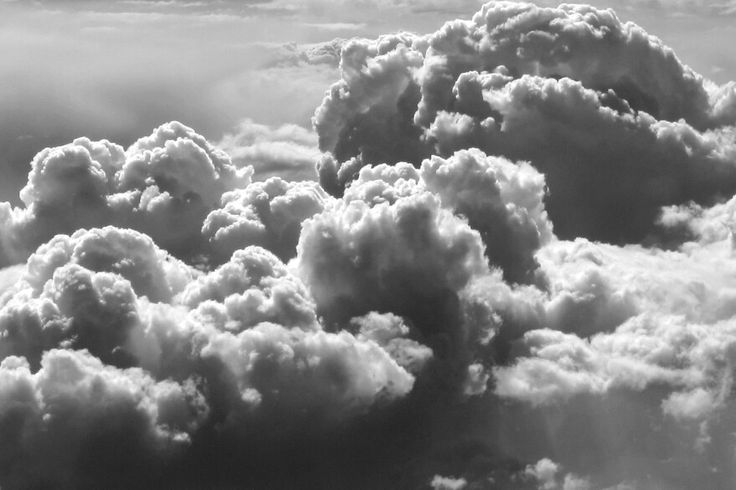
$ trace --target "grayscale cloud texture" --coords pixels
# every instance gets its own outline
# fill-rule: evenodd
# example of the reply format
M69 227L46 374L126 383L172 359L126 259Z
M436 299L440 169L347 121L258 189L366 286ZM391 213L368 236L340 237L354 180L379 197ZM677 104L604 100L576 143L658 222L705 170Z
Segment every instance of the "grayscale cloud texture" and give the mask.
M736 82L719 83L687 66L664 41L598 5L544 6L518 2L252 2L36 2L33 15L17 2L3 2L15 17L35 24L3 35L28 35L28 51L43 43L39 19L108 20L114 32L124 24L168 26L172 44L148 53L119 95L105 92L128 64L91 65L89 103L79 102L86 86L71 85L60 99L45 84L11 89L48 98L9 98L20 117L1 131L17 156L46 138L66 137L92 124L96 131L40 150L25 163L25 183L14 186L19 198L0 203L0 484L4 488L382 488L591 490L725 488L735 487L736 241ZM279 17L304 19L297 40L244 33L244 67L204 49L231 37L220 30L200 46L175 34L197 23L260 23L264 33ZM732 5L664 1L620 3L621 12L677 12L678 16L729 16ZM381 14L413 12L417 27L443 16L427 34L398 30L388 20L371 36ZM59 58L60 78L79 79L79 65ZM157 120L172 103L187 123ZM201 77L201 92L176 79L186 72ZM331 42L310 39L316 30L349 35ZM159 55L171 72L148 65Z

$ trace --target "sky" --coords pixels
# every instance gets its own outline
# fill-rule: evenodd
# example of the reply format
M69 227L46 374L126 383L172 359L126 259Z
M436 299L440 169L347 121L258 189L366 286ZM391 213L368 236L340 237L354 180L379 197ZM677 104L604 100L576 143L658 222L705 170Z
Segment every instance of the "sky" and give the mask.
M689 0L591 0L586 4L418 0L0 0L0 280L0 488L378 488L590 490L736 488L734 371L736 362L736 2Z

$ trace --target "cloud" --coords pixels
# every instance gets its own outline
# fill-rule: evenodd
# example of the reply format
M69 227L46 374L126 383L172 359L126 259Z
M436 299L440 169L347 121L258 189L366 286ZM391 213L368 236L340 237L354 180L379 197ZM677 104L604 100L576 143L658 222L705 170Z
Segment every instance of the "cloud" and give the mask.
M18 357L5 357L0 366L0 423L4 429L3 451L0 455L3 483L11 486L46 485L73 485L81 483L80 475L93 479L113 477L121 484L138 484L142 477L129 471L130 464L140 468L150 468L163 463L190 444L188 433L199 425L208 411L200 395L191 384L182 385L169 381L157 382L140 369L122 370L105 365L85 351L51 350L44 354L40 369L31 372L26 361Z
M31 486L98 487L113 481L124 487L504 488L519 489L727 488L733 480L733 388L735 291L733 251L734 134L733 85L716 86L682 64L671 50L637 26L621 23L612 11L583 6L540 7L512 2L491 2L470 20L453 20L429 35L401 33L311 46L262 47L282 53L263 75L285 84L296 72L337 78L314 115L314 128L245 118L216 144L182 123L165 123L127 147L87 137L43 150L33 160L20 204L0 204L2 270L0 285L0 442L0 485L18 489ZM441 5L410 2L396 8L435 10ZM280 111L290 111L287 84L272 89L285 92ZM238 90L237 74L221 90Z
M467 219L469 226L480 233L491 265L502 268L507 279L513 282L532 282L537 267L534 254L538 248L553 238L552 226L548 219L543 200L546 192L544 176L523 161L516 165L503 158L488 156L476 149L458 151L446 159L435 156L423 161L418 172L410 165L401 163L393 167L381 165L372 168L360 167L360 160L352 160L336 170L335 161L328 156L321 161L318 168L326 190L336 189L340 182L352 182L344 192L343 200L352 201L358 199L374 204L394 201L419 190L425 190L438 195L442 206Z
M317 66L303 62L274 67L282 49L276 47L295 43L328 44L335 33L315 33L314 28L283 28L292 21L275 13L259 17L215 12L224 3L242 11L243 2L154 2L55 2L2 2L0 8L7 22L3 40L9 53L0 73L7 82L0 89L0 108L6 116L0 123L3 180L0 184L0 199L18 205L17 191L25 182L30 160L43 148L59 146L83 135L93 140L106 139L126 147L147 131L167 121L179 120L216 142L246 116L271 125L297 123L308 127L311 114L336 74L325 65ZM208 32L207 36L195 40L190 34L195 31ZM31 65L23 61L29 57L37 61Z
M34 366L45 350L63 345L87 350L109 363L126 365L130 362L124 348L131 331L139 321L136 301L138 296L144 296L153 301L169 301L191 280L194 273L189 267L175 260L157 248L148 236L136 232L109 227L98 230L79 230L73 236L58 235L29 258L19 283L4 294L1 320L4 337L2 350L7 354L24 355Z
M322 154L317 147L317 138L316 134L298 125L285 125L274 128L247 120L240 122L233 133L227 133L217 145L231 156L235 165L241 167L251 165L254 170L253 179L260 180L274 176L291 181L302 180L316 180L316 163Z
M524 77L485 97L494 99L490 106L497 109L503 121L500 125L472 126L470 133L477 131L481 135L461 144L477 144L488 151L495 149L516 158L529 159L544 174L550 187L548 209L560 236L584 236L619 243L645 239L662 205L692 201L707 202L714 196L728 194L733 184L732 145L720 133L710 132L700 133L688 124L657 121L643 113L636 115L619 115L604 105L594 92L566 79L558 81L536 77ZM440 114L430 131L441 136L442 124L453 124ZM587 137L583 140L574 138L584 125ZM591 194L573 192L584 187L591 189ZM612 179L618 184L614 187L605 186ZM628 214L628 220L621 222L622 213ZM565 148L556 145L564 140ZM626 150L621 146L626 141Z
M255 326L262 322L267 321L290 327L298 327L308 331L318 328L317 318L314 311L315 307L309 293L301 282L291 274L277 258L265 250L255 247L249 247L235 252L227 262L218 268L191 281L177 298L177 302L196 310L196 314L203 321L216 325L222 330L238 332Z
M184 256L196 254L202 223L210 210L218 206L222 193L250 182L251 168L235 169L228 155L214 147L190 128L175 121L158 127L150 136L139 139L125 151L120 146L104 140L96 143L84 137L61 147L45 149L34 158L26 185L20 192L24 207L13 207L7 203L0 204L4 237L1 263L12 264L24 260L34 248L58 233L70 233L77 229L111 223L132 227L147 233L159 244Z
M208 214L203 224L202 233L208 240L216 255L221 258L227 258L235 251L246 245L262 245L278 255L283 260L287 261L296 255L296 247L301 231L301 225L305 220L322 211L331 198L314 182L287 182L278 177L273 177L263 182L255 182L244 188L225 193L222 197L222 206Z
M461 490L467 486L467 480L460 478L461 479L456 479L449 477L443 477L437 474L432 480L430 484L434 490Z
M532 327L524 333L514 329L507 334L510 342L508 362L493 367L492 387L497 395L533 408L530 416L556 419L547 442L535 439L537 444L565 447L564 464L589 481L591 489L620 483L646 488L668 481L687 485L709 477L696 471L687 461L698 461L694 466L715 457L730 445L717 434L733 422L722 417L732 406L730 365L733 313L729 306L733 284L730 271L732 248L729 236L715 241L686 243L680 250L647 249L636 246L620 247L583 241L550 243L538 256L541 269L547 274L549 291L541 321L547 328ZM657 461L659 452L636 443L633 433L644 430L648 441L662 441L676 465L663 464ZM581 450L593 447L609 455L596 465L580 464ZM602 431L585 439L568 421L584 418ZM615 437L595 412L601 410L613 425L627 429ZM657 478L648 481L632 458L637 458ZM658 426L647 430L632 421L638 417ZM615 480L611 472L629 475L628 481ZM506 325L500 321L498 340L502 340ZM674 439L680 450L673 449Z
M0 317L2 364L0 368L0 427L22 420L21 430L13 432L15 450L3 445L3 482L23 485L55 481L74 486L124 471L125 465L141 462L146 467L178 466L189 452L209 445L207 437L218 437L210 425L216 420L235 431L247 446L251 431L242 432L254 419L293 434L306 417L324 427L402 398L412 390L415 378L432 356L432 350L404 337L409 333L399 318L371 316L359 320L361 334L325 331L315 313L315 307L306 288L273 254L254 246L237 251L226 264L205 274L171 257L140 232L108 227L78 231L72 236L59 235L30 257L19 282L3 295ZM131 451L125 458L116 457L114 439ZM138 482L130 473L123 473L124 481ZM141 484L150 485L153 481L142 477Z
M552 238L552 225L548 220L543 200L546 190L544 176L523 161L516 165L502 158L488 157L478 150L458 151L446 160L435 156L422 162L420 173L428 189L438 194L444 205L467 218L470 226L480 232L490 261L504 269L505 277L512 282L527 282L531 280L536 269L534 254L538 248Z
M321 185L344 201L393 206L427 188L440 195L441 206L464 218L482 236L490 264L503 267L504 279L538 285L510 287L480 268L458 294L463 327L471 346L455 352L466 360L465 393L479 395L487 389L518 407L527 406L528 414L499 413L494 427L522 427L532 417L568 421L577 414L601 425L594 411L607 406L606 415L628 429L612 442L590 438L602 453L583 465L580 437L569 423L524 431L523 442L499 441L508 454L536 462L541 446L562 456L562 464L575 473L544 475L530 462L542 488L597 488L645 484L644 468L655 468L651 483L696 481L706 477L684 461L707 461L729 445L718 438L721 415L730 405L728 367L730 319L730 204L711 205L734 192L733 137L729 84L718 88L682 64L670 49L635 25L621 23L613 13L576 5L549 9L507 2L490 4L470 21L454 21L428 36L396 36L345 45L341 62L342 76L314 115L321 149L333 153L318 164ZM652 441L663 441L667 433L631 422L636 416L672 431L683 449L670 456L687 470L657 463L657 453L631 441L635 432L645 430ZM496 462L495 470L455 472L470 482L491 477L510 486L524 484ZM621 244L643 242L668 246L671 250ZM514 205L524 202L522 219L514 219ZM533 430L551 430L549 438L533 436ZM610 413L613 406L627 407L619 416ZM614 468L631 478L616 480ZM607 241L610 245L586 241L578 237ZM648 462L637 469L634 457ZM376 287L359 296L370 297Z
M581 236L618 243L635 242L647 238L661 206L693 201L710 205L714 196L727 195L734 191L733 142L730 85L718 88L681 63L669 48L634 24L623 23L611 12L584 6L541 8L524 3L487 4L471 21L449 21L439 32L422 37L397 36L377 42L347 45L342 56L342 77L314 115L322 150L333 152L337 164L322 167L321 178L328 188L332 174L355 160L372 164L408 161L416 165L433 153L449 157L455 150L471 146L515 160L527 160L544 174L550 190L547 207L559 237Z
M537 481L539 490L591 490L590 482L573 474L568 473L561 479L559 478L560 466L547 458L543 458L533 465L527 466L521 479L533 479Z
M625 4L634 7L652 8L669 13L676 12L681 12L689 14L728 16L736 14L736 4L732 1L726 1L714 3L700 0L666 0L644 1L628 0Z
M410 313L414 308L423 309L422 303L428 307L448 293L459 291L466 285L472 276L486 269L480 236L465 223L440 206L439 200L427 191L419 191L387 202L380 198L373 202L355 199L338 201L304 223L298 249L300 275L305 278L328 321L348 318L374 310ZM414 320L419 321L427 312L418 314Z

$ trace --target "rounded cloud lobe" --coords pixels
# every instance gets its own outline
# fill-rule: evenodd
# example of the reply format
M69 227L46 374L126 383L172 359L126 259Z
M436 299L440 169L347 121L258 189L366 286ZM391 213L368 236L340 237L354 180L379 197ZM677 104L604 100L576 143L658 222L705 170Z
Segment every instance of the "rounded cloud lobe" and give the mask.
M340 76L315 112L313 132L292 125L274 129L246 120L220 143L232 157L180 122L164 124L126 149L110 142L80 138L65 146L45 149L33 159L19 207L0 202L0 318L0 486L11 488L235 488L490 488L548 489L641 488L728 488L733 485L733 371L736 340L736 268L733 233L736 184L736 91L733 83L718 87L682 64L671 50L636 25L621 22L611 10L565 5L551 9L515 2L490 2L467 21L453 20L426 37L404 33L328 45L340 51Z

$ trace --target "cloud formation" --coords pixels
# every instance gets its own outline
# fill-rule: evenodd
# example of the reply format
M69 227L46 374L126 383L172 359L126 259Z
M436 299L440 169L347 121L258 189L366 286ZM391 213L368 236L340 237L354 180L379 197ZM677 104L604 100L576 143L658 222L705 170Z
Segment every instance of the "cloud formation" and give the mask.
M354 42L343 50L342 75L314 116L322 150L333 152L338 163L332 172L344 186L347 177L341 169L357 158L363 163L419 162L432 154L447 156L459 148L474 147L515 160L529 160L544 174L551 191L547 207L560 237L582 236L618 243L635 242L646 238L661 206L695 201L708 206L713 195L730 195L735 186L732 102L733 84L717 87L681 63L669 48L634 24L621 22L614 13L585 6L542 8L526 4L499 2L487 5L469 21L453 21L428 36L388 36L376 42ZM327 185L334 179L326 170L320 176Z
M67 145L44 150L33 158L27 184L19 193L24 206L14 207L7 203L1 203L3 238L0 264L7 265L22 261L39 245L58 233L70 233L79 228L111 224L135 228L148 234L164 247L179 254L192 254L191 241L200 241L200 228L209 211L218 206L223 192L249 184L253 170L249 167L238 169L232 164L229 156L213 146L190 128L175 121L158 127L150 136L139 139L125 151L120 146L105 140L94 142L82 137Z
M33 160L19 206L0 203L0 296L0 485L10 488L119 486L149 488L503 488L507 489L692 488L733 486L733 382L736 300L733 223L736 176L736 94L733 83L718 87L683 65L669 48L634 24L622 23L612 11L585 6L540 7L514 2L490 2L470 20L453 20L428 36L401 33L335 43L286 56L284 64L339 65L340 76L315 112L314 132L292 125L276 127L245 120L216 145L180 122L166 123L128 147L84 138L40 152Z
M240 122L233 132L227 133L217 145L231 156L235 165L239 167L252 166L254 170L253 180L264 180L269 177L278 177L291 181L316 179L315 164L321 155L317 147L317 137L315 133L295 124L289 124L274 128L248 120Z
M308 290L273 254L257 246L238 250L227 263L205 274L162 252L146 235L130 230L108 227L78 231L72 236L59 235L31 256L20 281L4 294L0 311L2 335L2 405L0 423L15 438L12 447L3 445L2 482L15 486L56 482L77 487L121 472L122 482L152 485L154 481L125 472L125 465L142 462L156 473L167 464L176 466L189 451L196 451L204 432L215 435L213 422L241 434L247 447L251 422L283 427L287 435L298 433L299 424L307 420L326 426L406 396L433 351L406 337L408 330L400 318L375 314L354 320L360 331L326 332L319 322ZM120 439L131 454L124 459L116 457L115 441ZM265 427L259 437L269 437Z
M233 190L222 195L220 207L210 212L205 219L202 228L202 235L207 238L212 249L214 258L227 259L235 251L246 245L262 245L278 255L282 260L287 261L296 255L296 247L301 231L301 222L320 212L331 199L316 182L287 182L278 177L273 177L263 182L255 182L242 189Z

